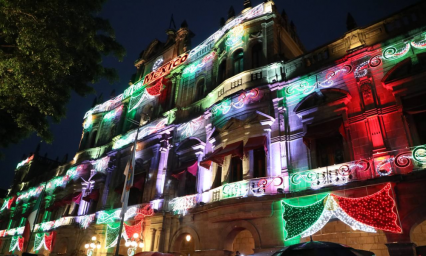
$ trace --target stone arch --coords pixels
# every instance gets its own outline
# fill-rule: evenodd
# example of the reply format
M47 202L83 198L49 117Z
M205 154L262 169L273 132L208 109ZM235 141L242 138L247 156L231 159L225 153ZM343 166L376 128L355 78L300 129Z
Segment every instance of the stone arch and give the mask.
M176 151L178 151L185 146L193 146L197 144L205 145L205 142L196 137L189 137L180 142L177 146L175 150Z
M422 226L424 226L425 230L426 231L426 207L423 205L421 205L415 209L412 209L409 214L402 219L401 219L403 231L403 233L410 235L406 239L416 244L418 246L422 245L426 245L426 232L421 233L425 234L425 240L424 244L417 244L419 242L418 235L417 229L420 228L423 230ZM389 236L388 240L393 239L393 237L390 233Z
M335 88L330 88L326 89L321 89L320 92L314 92L308 95L299 102L294 108L294 112L296 112L297 113L310 108L316 107L341 100L346 104L350 101L351 97L350 93L347 91L341 89Z
M261 246L261 239L259 233L257 229L254 225L249 222L244 220L242 220L238 221L232 222L232 224L227 226L223 231L224 234L226 234L225 238L220 242L223 243L219 245L219 249L223 248L225 250L231 251L234 249L232 248L234 240L239 233L244 230L248 230L250 232L254 239L255 244L255 248L260 248Z
M311 236L314 241L321 241L337 243L343 244L352 247L356 249L370 251L375 253L375 255L389 256L388 250L386 246L387 241L386 232L381 231L376 229L376 233L370 233L352 229L351 227L340 220L331 220L320 230ZM300 243L310 241L310 237L304 237L306 238L301 238Z
M180 250L181 244L186 235L190 235L194 242L194 249L196 250L200 250L200 239L198 233L191 227L185 226L187 227L183 227L176 231L171 240L169 252L171 252L178 253Z

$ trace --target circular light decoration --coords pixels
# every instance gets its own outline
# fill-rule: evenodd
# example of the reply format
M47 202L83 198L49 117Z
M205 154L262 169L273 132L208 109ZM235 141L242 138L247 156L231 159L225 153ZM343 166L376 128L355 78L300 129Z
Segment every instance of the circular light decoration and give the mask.
M163 63L163 57L161 56L157 58L154 63L152 69L152 71L156 71Z
M426 163L426 147L424 146L420 146L416 148L415 148L412 153L413 158L418 162L423 163L421 164Z
M342 68L344 69L346 73L350 73L352 70L352 66L350 65L346 65Z
M367 171L370 167L370 165L369 161L365 160L361 160L357 162L355 163L357 164L355 164L357 172L363 172Z
M373 57L369 60L369 66L372 67L376 67L380 65L382 61L381 60L381 56L379 55L377 55Z
M410 152L404 152L399 154L395 157L395 158L394 162L396 166L400 168L404 168L409 166L411 162L411 156Z

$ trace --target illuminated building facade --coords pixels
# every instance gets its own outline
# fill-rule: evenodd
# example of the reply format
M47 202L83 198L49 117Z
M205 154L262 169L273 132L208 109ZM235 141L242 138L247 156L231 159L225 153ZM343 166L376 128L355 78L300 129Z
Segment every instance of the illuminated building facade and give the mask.
M17 178L1 208L1 253L6 254L20 254L28 245L31 250L40 254L93 255L113 254L118 240L122 256L145 251L156 251L184 255L233 255L237 250L244 254L270 253L281 247L307 240L311 234L315 240L343 243L358 249L370 250L379 255L414 255L426 245L426 191L424 166L426 162L426 105L423 100L426 63L426 4L421 3L369 26L350 30L336 41L305 53L293 23L288 22L286 15L278 13L271 0L252 8L250 1L244 1L244 10L237 15L230 10L228 19L219 30L196 47L191 47L192 34L185 21L178 30L169 28L167 42L153 41L135 63L137 71L130 86L122 94L89 110L84 117L82 139L73 161L55 168L52 176L21 184ZM119 234L118 228L124 180L123 172L129 160L135 138L137 140L134 183L130 191L129 208L125 216L124 232ZM25 242L22 226L37 198L44 195L33 237ZM26 162L17 166L17 174L27 166ZM95 243L84 244L94 236Z

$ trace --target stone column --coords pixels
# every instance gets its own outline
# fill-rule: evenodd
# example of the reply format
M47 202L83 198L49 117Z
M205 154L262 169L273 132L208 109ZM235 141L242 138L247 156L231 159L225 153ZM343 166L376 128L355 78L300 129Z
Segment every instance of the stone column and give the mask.
M394 243L390 243L384 244L387 246L389 253L390 256L413 256L417 255L416 252L416 245L413 243L400 243L396 242Z
M269 177L274 176L272 172L271 171L272 154L271 149L271 129L269 128L267 129L263 129L267 132L266 136L267 144L267 157L266 161L267 165L266 176Z
M154 251L155 240L156 234L156 229L152 228L150 230L151 236L150 247L150 251Z
M199 164L202 160L204 156L204 148L200 151L195 152L195 153L197 157L198 165L197 180L197 193L203 193L204 191L210 189L209 184L211 184L211 172L207 169L199 165Z
M160 142L161 146L159 150L160 151L159 162L157 171L156 184L156 193L155 198L159 198L163 197L164 188L166 175L167 167L167 163L170 146L169 142L170 136L169 134L163 134L163 138Z
M147 182L146 180L147 188L143 191L146 192L143 196L143 202L148 202L152 200L155 196L156 188L155 189L156 176L158 168L158 162L159 158L158 154L159 148L158 146L155 146L151 148L152 152L151 164L150 165L149 172L147 176Z
M262 41L263 49L263 53L265 57L265 62L263 63L269 63L269 57L268 59L267 48L268 38L267 29L268 25L267 23L263 23L261 24L262 28L263 42Z

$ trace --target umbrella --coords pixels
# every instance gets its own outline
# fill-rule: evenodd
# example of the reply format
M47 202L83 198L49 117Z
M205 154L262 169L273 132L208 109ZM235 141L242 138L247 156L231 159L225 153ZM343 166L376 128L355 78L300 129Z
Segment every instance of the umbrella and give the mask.
M301 243L289 246L279 250L279 251L275 252L272 256L373 256L374 253L366 251L359 250L343 245L335 243L318 241L308 241L310 242Z

